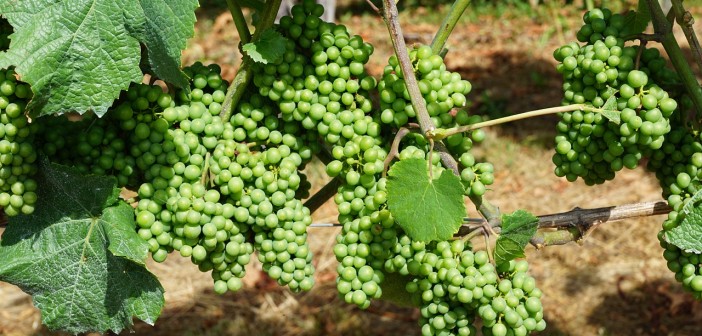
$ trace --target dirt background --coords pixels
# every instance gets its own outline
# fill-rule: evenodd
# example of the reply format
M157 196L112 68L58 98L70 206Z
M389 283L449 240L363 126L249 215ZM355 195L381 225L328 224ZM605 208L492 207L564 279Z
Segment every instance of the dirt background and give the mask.
M603 224L582 243L526 251L532 274L545 294L542 300L548 327L541 335L702 335L702 305L682 290L666 267L656 238L663 216ZM252 266L242 291L219 296L212 292L210 275L199 273L190 261L173 255L163 264L149 263L149 267L161 280L166 290L166 307L154 328L138 321L131 332L136 335L419 335L417 310L398 307L386 302L376 302L364 312L338 299L334 283L336 262L331 250L338 229L310 228L310 242L316 258L317 284L310 293L293 294L278 287ZM555 70L551 53L557 46L574 39L582 9L553 0L532 9L517 1L504 1L513 5L482 5L470 8L448 43L447 67L473 82L472 111L494 117L559 105L561 80ZM487 140L476 152L494 164L496 179L487 196L506 213L522 208L537 214L561 212L577 207L588 208L661 199L656 178L642 168L621 172L613 182L589 188L580 182L570 183L553 175L551 162L555 117L545 117L489 129ZM198 61L222 63L225 78L233 78L241 56L237 49L239 41L229 14L223 10L199 11L196 35L183 55L184 65ZM39 312L32 307L30 298L16 287L0 282L0 335L57 335L41 327ZM343 0L337 12L339 21L377 47L368 68L372 74L379 75L391 51L383 22L360 3ZM429 43L447 8L432 6L403 10L401 20L409 43ZM314 214L314 222L321 223L334 222L336 214L331 201ZM308 167L308 173L317 188L324 184L323 168L316 162ZM698 19L702 17L702 5L686 3ZM626 3L611 1L614 8L625 8ZM698 23L695 28L700 35L702 28Z

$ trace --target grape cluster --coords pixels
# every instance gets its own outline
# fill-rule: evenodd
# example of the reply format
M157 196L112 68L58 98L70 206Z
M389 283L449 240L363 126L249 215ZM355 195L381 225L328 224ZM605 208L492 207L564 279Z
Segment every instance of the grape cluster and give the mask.
M36 122L42 130L37 142L41 144L41 150L53 162L75 167L84 174L111 175L116 177L119 186L128 186L136 188L143 182L144 175L150 174L149 170L157 157L163 153L161 146L163 132L150 132L155 113L160 113L165 109L174 106L173 99L158 85L134 84L115 103L105 118L97 118L93 113L80 116L70 115L66 116L39 118ZM160 129L163 131L168 125L161 122Z
M700 265L700 254L683 250L666 240L666 234L680 225L687 215L682 207L696 208L700 206L699 201L693 198L701 189L702 165L702 141L698 132L691 129L686 123L682 115L676 115L674 128L666 137L666 141L661 149L653 153L648 164L647 168L655 173L663 190L663 194L672 210L664 222L658 236L668 268L675 274L675 279L679 282L698 299L702 299L702 269Z
M373 108L368 91L376 87L376 80L367 74L364 67L373 51L373 47L357 35L351 36L345 26L321 21L319 16L324 9L313 1L303 1L302 4L292 7L291 16L282 17L277 29L286 36L286 50L280 62L254 65L254 83L258 88L261 95L270 99L279 107L281 119L285 122L292 122L300 126L300 133L310 139L322 138L329 144L344 143L357 135L368 135L376 138L380 132L380 125L368 115Z
M420 304L422 335L474 335L476 331L474 325L476 314L483 322L483 335L526 335L535 330L540 331L544 329L546 324L540 299L541 291L535 287L535 279L527 275L527 261L511 262L495 267L489 262L487 253L483 251L473 252L469 245L460 240L426 243L414 241L402 234L393 250L395 257L388 260L385 266L386 271L412 276L413 280L406 285L406 290L413 295L413 300Z
M36 127L30 124L25 113L26 105L33 95L28 85L17 80L14 70L0 70L0 206L4 208L6 216L15 216L21 214L29 214L33 213L37 197L36 191L38 183L33 178L37 171L37 163L38 155L33 144Z
M563 104L585 104L593 108L561 113L557 127L556 146L553 161L556 166L555 174L574 182L579 176L589 185L602 183L613 178L616 172L624 168L634 169L640 160L662 146L666 135L671 129L669 118L678 105L667 93L651 80L666 72L665 61L656 49L645 49L641 47L625 46L625 41L619 36L624 24L624 17L619 14L613 14L607 9L593 9L584 15L584 24L577 35L578 40L587 44L583 46L573 42L559 48L553 54L559 62L557 68L564 78L564 95ZM615 111L620 114L621 123L612 122L602 114L602 110Z

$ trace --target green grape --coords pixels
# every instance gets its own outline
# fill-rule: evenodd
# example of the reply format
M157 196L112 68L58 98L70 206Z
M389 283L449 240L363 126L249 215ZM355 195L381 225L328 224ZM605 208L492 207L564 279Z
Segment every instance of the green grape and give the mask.
M616 172L624 168L634 169L642 158L662 147L667 133L671 130L670 117L678 104L655 83L656 77L647 75L662 72L666 63L657 52L643 50L640 67L634 70L638 47L627 46L619 34L623 26L623 16L604 9L594 9L584 16L584 24L577 34L578 40L587 44L583 45L572 42L554 51L554 58L560 62L556 69L563 75L564 104L585 104L598 109L606 108L620 111L621 123L612 122L596 111L577 111L560 113L560 121L557 125L556 150L552 160L556 167L554 173L571 181L581 178L589 185L602 183L613 178ZM590 12L595 17L592 21Z
M37 199L37 184L34 178L38 169L38 154L34 145L36 135L39 131L35 123L30 124L25 113L25 108L31 97L31 91L28 85L17 80L13 69L0 72L0 102L3 106L0 110L0 169L0 204L3 208L6 215L10 217L22 214L28 215L34 212ZM6 49L2 46L4 34L13 31L4 19L0 19L0 50Z

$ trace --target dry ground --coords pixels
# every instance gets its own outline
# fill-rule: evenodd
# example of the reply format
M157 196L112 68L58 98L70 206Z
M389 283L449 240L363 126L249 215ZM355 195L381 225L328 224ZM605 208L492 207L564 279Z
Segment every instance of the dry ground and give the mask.
M527 251L532 273L545 294L543 301L548 327L541 335L702 335L702 305L683 292L666 267L656 237L663 216L604 224L582 243ZM173 256L162 264L149 263L150 269L159 276L166 290L166 307L155 328L138 322L133 330L139 335L418 335L416 310L378 301L364 312L336 298L334 283L335 261L331 249L337 229L314 228L308 233L316 257L318 285L309 293L297 294L278 288L253 268L248 276L246 287L238 293L219 296L212 293L210 275L198 273L188 260ZM560 100L560 82L551 55L553 48L573 38L576 12L567 8L543 6L535 13L520 16L505 12L495 15L474 15L459 25L449 43L451 50L446 64L474 84L473 109L492 117L558 105ZM586 208L654 200L660 199L657 180L642 168L621 172L615 181L596 187L587 187L581 182L570 183L552 174L551 156L554 118L541 118L489 130L487 140L478 153L495 165L496 181L487 196L506 213L522 208L541 214L566 211L576 206ZM184 57L185 64L198 60L224 64L225 77L233 77L240 56L236 50L238 39L227 14L209 13L200 16L197 38L192 41ZM0 335L52 335L41 326L39 313L31 306L30 298L11 285L0 283ZM383 21L370 15L344 15L340 20L377 47L368 69L377 76L392 50L385 39ZM426 8L402 14L408 39L414 43L429 42L437 24L417 22L419 17L440 17ZM333 222L335 217L333 205L328 204L313 215L316 222ZM320 181L320 165L311 165L310 175Z

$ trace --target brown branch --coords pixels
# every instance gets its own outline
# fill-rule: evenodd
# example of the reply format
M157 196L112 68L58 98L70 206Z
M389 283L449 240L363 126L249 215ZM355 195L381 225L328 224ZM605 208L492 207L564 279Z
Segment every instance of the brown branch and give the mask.
M376 13L377 14L382 17L382 14L380 9L370 0L365 0L366 2Z
M694 25L694 19L691 13L684 8L681 0L671 0L673 12L675 13L676 21L681 28L686 37L691 50L693 58L697 65L699 70L702 71L702 47L695 33L693 25Z
M566 212L538 216L539 220L539 231L531 240L532 245L538 248L554 245L562 245L571 242L578 242L586 237L602 224L627 219L666 214L672 210L665 201L646 202L588 209L576 208ZM462 227L456 235L463 236L479 227L480 219L465 218L464 222L471 222Z

